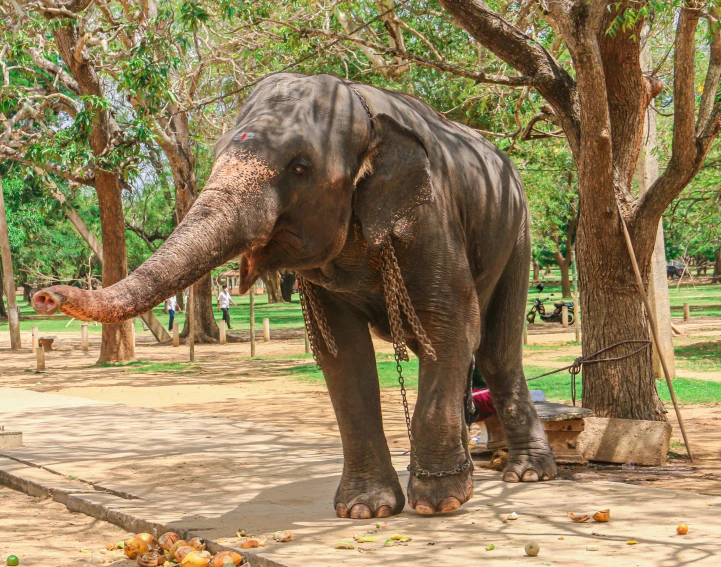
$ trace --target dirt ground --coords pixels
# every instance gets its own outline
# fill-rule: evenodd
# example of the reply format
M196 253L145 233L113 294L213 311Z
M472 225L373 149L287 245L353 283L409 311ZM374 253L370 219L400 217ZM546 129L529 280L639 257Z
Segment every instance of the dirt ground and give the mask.
M59 333L56 342L58 350L47 355L47 372L35 374L35 357L28 348L15 354L8 350L7 338L0 339L0 385L144 407L169 409L196 414L216 415L285 427L291 437L294 431L306 431L334 437L340 435L325 386L300 381L287 374L288 366L307 364L309 358L298 358L304 351L303 339L286 339L257 344L257 359L249 360L249 343L221 345L196 345L196 366L191 373L183 374L138 372L134 367L94 367L99 349L99 338L91 338L90 353L81 352L79 333ZM0 487L0 562L10 553L21 556L21 565L46 565L53 567L89 565L93 555L99 556L101 562L118 566L125 565L109 552L102 553L106 544L122 538L126 534L114 526L67 511L65 507L50 501L41 501ZM681 455L671 459L665 467L628 469L616 466L560 467L560 477L583 482L600 479L701 493L721 495L721 438L717 434L721 419L721 405L685 405L683 414L698 460L693 466ZM390 446L407 448L408 444L399 391L382 390L384 424ZM173 348L168 345L156 345L150 336L138 336L137 359L158 362L187 362L188 347ZM573 340L573 332L543 332L534 328L529 337L530 344L563 344ZM553 366L553 358L577 355L578 347L569 346L550 353L529 353L526 363ZM697 322L684 328L685 335L721 333L711 322ZM683 453L679 431L672 412L668 415L673 426L672 450ZM392 353L391 345L377 341L377 352ZM23 335L24 344L29 344L29 334ZM412 392L409 400L412 406L415 400Z

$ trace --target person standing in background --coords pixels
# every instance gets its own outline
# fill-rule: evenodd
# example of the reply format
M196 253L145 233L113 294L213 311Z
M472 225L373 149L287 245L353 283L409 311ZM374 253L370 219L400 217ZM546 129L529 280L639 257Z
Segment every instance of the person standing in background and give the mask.
M227 284L222 284L222 290L218 297L218 309L223 312L222 318L226 323L227 328L231 329L229 312L229 308L230 304L236 306L235 302L232 299L230 294L227 289Z
M168 330L172 333L174 319L177 308L177 300L174 294L165 300L165 312L169 314L169 319Z

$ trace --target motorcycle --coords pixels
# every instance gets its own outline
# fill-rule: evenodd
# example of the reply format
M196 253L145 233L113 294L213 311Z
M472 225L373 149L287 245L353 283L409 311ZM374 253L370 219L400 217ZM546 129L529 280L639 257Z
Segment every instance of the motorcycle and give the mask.
M562 310L563 306L568 306L568 324L572 325L575 319L574 314L574 303L561 300L554 302L554 309L548 313L543 303L553 297L553 294L543 299L539 297L534 298L533 305L525 317L529 323L534 323L537 313L542 322L551 323L562 323ZM545 287L543 283L539 283L535 288L538 290L539 296Z

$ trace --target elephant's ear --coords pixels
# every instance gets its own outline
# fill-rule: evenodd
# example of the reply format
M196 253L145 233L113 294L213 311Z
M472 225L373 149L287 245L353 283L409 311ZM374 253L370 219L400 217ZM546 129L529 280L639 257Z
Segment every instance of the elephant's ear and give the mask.
M368 174L357 183L355 195L354 210L361 222L364 236L374 250L380 248L386 238L391 232L395 223L410 212L416 206L434 201L429 159L423 143L414 131L402 125L388 115L380 114L373 118L375 140L366 159L372 159ZM367 163L360 168L366 171Z

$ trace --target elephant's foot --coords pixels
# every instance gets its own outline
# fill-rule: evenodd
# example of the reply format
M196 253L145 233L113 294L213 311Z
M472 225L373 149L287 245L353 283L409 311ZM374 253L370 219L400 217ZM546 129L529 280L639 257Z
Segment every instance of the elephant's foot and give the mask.
M388 517L399 514L405 506L405 499L400 485L394 473L394 477L387 480L369 479L346 479L344 474L336 493L334 504L337 516L341 518L364 519Z
M543 439L530 442L526 445L521 447L515 446L510 449L507 466L504 471L503 480L507 482L533 482L550 480L556 477L557 471L555 460L547 441Z
M451 512L459 508L471 498L473 494L472 470L468 470L462 473L439 478L433 477L424 478L410 477L408 488L408 497L410 506L420 514L427 515Z

